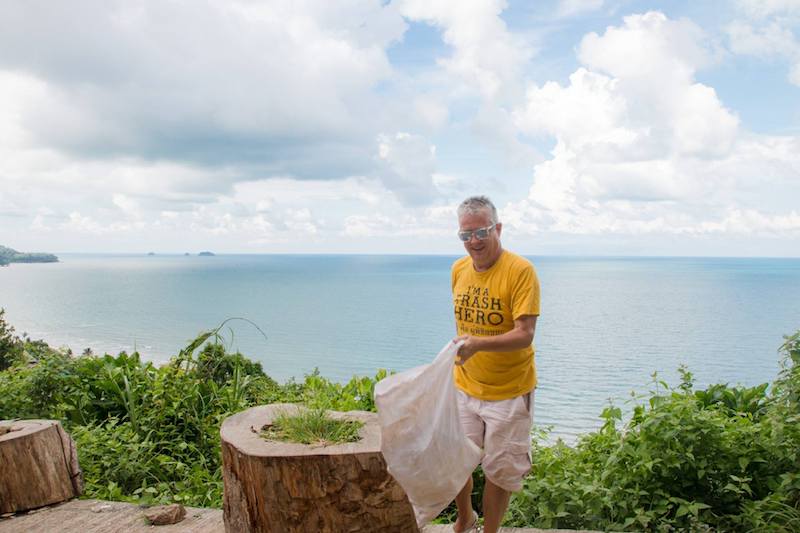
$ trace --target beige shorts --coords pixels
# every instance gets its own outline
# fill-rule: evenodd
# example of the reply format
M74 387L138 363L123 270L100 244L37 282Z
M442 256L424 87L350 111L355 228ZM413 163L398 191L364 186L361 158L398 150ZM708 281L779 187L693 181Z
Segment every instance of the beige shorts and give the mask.
M504 490L515 492L522 488L522 481L531 468L530 450L531 446L531 431L533 419L534 391L511 399L496 401L487 401L472 397L460 390L457 390L459 413L462 426L467 436L485 452L481 464L486 478Z

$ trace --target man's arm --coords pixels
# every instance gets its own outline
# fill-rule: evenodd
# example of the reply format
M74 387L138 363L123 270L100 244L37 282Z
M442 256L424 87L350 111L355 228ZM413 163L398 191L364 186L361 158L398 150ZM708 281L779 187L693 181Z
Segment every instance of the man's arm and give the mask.
M538 315L523 315L514 320L514 328L510 331L501 335L484 337L464 335L455 338L454 342L464 341L458 352L456 364L462 365L478 351L507 352L522 349L530 346L533 340Z

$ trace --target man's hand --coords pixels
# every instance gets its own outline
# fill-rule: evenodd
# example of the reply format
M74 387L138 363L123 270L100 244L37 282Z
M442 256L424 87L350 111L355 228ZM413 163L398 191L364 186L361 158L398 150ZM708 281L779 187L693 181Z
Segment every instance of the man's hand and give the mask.
M472 357L476 352L480 351L480 347L478 346L480 342L479 338L468 335L462 335L453 339L454 344L463 341L463 345L459 348L455 362L455 364L460 366L466 363L468 359Z
M538 315L523 315L514 320L514 328L510 331L501 335L480 337L469 335L461 335L452 340L457 343L463 340L463 344L459 349L455 363L459 366L463 364L477 352L481 351L500 352L506 352L521 349L531 345L534 335Z

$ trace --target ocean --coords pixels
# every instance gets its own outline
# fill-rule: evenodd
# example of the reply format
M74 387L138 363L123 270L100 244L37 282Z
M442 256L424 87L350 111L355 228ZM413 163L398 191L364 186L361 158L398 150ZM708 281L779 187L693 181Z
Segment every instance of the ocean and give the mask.
M246 321L230 321L224 331L229 346L260 362L267 373L281 381L298 378L318 368L322 375L341 382L355 375L373 375L380 367L398 371L429 362L454 334L449 269L455 257L388 255L218 255L214 257L62 254L57 264L16 264L0 269L0 305L17 331L79 353L89 346L95 353L138 350L145 359L163 363L201 331L211 329L232 316L254 322L267 337ZM535 423L568 440L600 426L599 412L611 401L629 411L632 392L644 394L653 389L653 374L676 386L679 366L686 365L700 386L716 383L754 385L774 380L779 369L781 337L800 329L800 259L694 258L532 257L542 287L542 308L535 339L539 386L536 393Z

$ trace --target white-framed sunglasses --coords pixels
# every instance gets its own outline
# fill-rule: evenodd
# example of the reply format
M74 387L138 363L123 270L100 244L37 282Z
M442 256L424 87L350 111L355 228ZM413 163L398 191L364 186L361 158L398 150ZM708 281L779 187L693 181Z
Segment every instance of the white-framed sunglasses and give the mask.
M466 242L470 241L473 235L479 240L484 240L488 238L491 230L495 227L494 223L489 226L469 231L462 231L458 232L458 237L462 242Z

